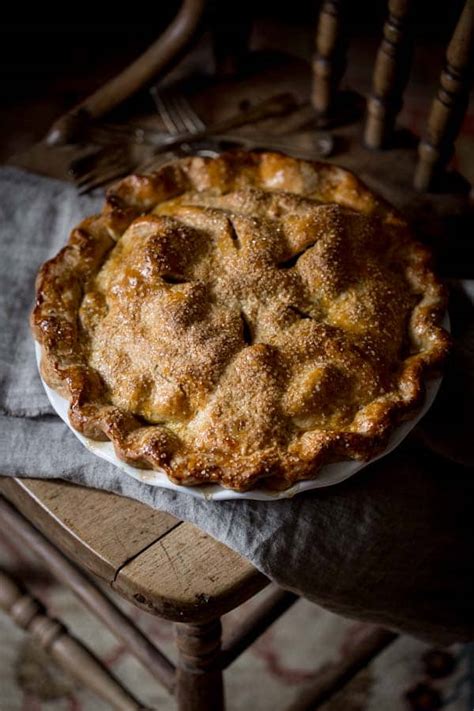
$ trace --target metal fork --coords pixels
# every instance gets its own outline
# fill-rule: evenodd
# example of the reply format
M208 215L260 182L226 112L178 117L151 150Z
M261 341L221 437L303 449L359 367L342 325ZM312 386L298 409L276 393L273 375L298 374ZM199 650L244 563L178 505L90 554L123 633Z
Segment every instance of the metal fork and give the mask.
M84 194L133 170L137 165L148 170L170 159L170 154L166 154L150 159L144 163L134 159L132 151L125 145L113 142L116 138L125 137L126 126L119 133L116 127L102 127L102 131L106 138L109 129L112 140L108 144L93 154L89 154L72 162L69 169L80 194ZM206 125L198 115L185 97L170 90L161 92L153 86L150 92L162 120L169 134L175 136L185 133L196 134L206 130ZM137 129L130 127L130 135L135 137Z
M222 133L246 124L252 124L268 117L285 114L295 109L297 105L294 96L289 93L283 93L266 99L257 104L224 119L208 127L202 121L184 99L171 101L161 96L161 105L165 112L166 120L173 133L169 133L162 142L155 143L151 153L146 158L147 162L157 154L167 153L158 159L158 165L163 164L163 159L170 160L170 150L174 153L184 150L192 153L191 143L195 144L198 139L211 138L213 133ZM110 145L104 153L98 152L97 166L83 165L80 161L73 166L73 173L76 183L80 182L81 192L85 192L121 176L139 166L140 170L144 170L143 165L144 155L137 156L137 152L130 143L124 146ZM192 126L192 133L188 128L184 133L180 131L183 125ZM209 155L209 146L207 146L205 155ZM158 167L154 159L154 168ZM104 171L104 179L101 178Z
M168 90L160 92L155 85L149 90L159 114L169 134L175 136L188 132L194 135L200 133L206 129L206 125L199 116L186 97ZM145 172L155 169L178 154L185 155L193 149L186 143L170 152L155 156L139 165L139 170ZM207 147L203 150L196 150L197 155L216 156L218 152Z
M206 130L206 125L198 115L187 99L187 98L172 91L159 92L155 86L150 92L152 96L165 127L165 130L153 128L133 124L120 124L108 123L92 124L87 127L84 138L99 145L108 145L122 142L143 145L159 146L170 136L201 133Z
M150 93L154 101L159 114L168 132L172 135L177 135L187 132L194 134L204 131L206 129L206 125L198 115L185 96L171 91L159 91L155 85L150 91Z
M70 164L69 170L80 195L84 194L113 180L127 174L136 161L132 161L127 146L122 144L106 146L91 154L91 153L73 160Z

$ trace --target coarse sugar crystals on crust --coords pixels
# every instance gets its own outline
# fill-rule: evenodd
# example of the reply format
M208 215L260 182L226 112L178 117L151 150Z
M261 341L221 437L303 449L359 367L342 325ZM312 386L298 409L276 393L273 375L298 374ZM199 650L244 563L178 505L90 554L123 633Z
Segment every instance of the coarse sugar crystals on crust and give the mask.
M262 485L283 490L299 480L316 477L322 464L345 459L369 459L384 447L390 433L402 418L410 417L422 401L425 379L440 370L450 339L441 326L446 294L431 268L429 251L413 239L404 219L349 172L329 164L304 162L278 154L234 152L212 159L193 157L168 164L152 175L127 177L109 192L102 214L84 220L72 233L65 248L43 266L37 280L37 301L31 318L34 334L42 348L42 374L47 383L70 401L69 419L74 428L93 439L111 439L120 458L135 466L164 470L172 481L185 485L215 482L239 491Z

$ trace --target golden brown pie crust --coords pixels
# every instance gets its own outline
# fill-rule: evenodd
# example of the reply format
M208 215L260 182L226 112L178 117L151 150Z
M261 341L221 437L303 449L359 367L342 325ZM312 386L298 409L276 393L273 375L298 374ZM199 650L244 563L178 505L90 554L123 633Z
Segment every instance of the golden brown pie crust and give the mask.
M91 439L112 441L120 458L135 466L164 470L175 483L190 485L213 482L242 492L259 484L283 490L299 480L316 477L320 466L330 461L371 458L385 446L389 435L400 419L409 418L422 402L425 378L437 373L449 348L449 336L440 326L445 309L445 291L431 269L430 251L414 240L403 217L347 171L329 164L304 162L278 154L234 152L212 159L195 157L170 163L152 175L130 175L109 191L102 214L84 220L72 233L66 246L40 270L31 327L42 348L42 374L49 385L70 401L70 424Z

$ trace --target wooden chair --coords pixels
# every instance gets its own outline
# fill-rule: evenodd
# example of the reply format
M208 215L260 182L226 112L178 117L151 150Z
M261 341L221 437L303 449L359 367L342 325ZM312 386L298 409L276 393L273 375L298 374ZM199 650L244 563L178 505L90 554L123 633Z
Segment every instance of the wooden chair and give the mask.
M442 174L453 153L455 139L459 131L467 108L472 68L474 5L467 0L447 49L445 66L440 77L440 86L432 106L426 129L418 148L419 159L414 172L413 185L420 192L442 186ZM375 61L372 91L367 103L367 115L363 136L365 146L370 149L388 148L393 143L396 118L402 106L402 96L408 79L411 55L411 35L408 31L411 6L410 0L388 0L388 16L383 29L383 37ZM344 3L339 0L326 0L322 3L316 44L317 50L313 66L314 74L312 102L318 116L326 122L337 119L337 89L345 67L345 50L347 43L342 16Z
M0 517L5 531L14 532L13 541L34 551L55 576L106 624L171 693L182 711L217 711L224 708L222 671L298 598L293 594L275 588L254 612L221 639L221 617L270 584L249 562L189 524L125 498L55 480L13 479L0 479ZM375 63L373 88L362 124L339 126L347 109L337 89L344 70L343 2L325 0L321 6L313 68L312 103L317 124L328 126L345 147L333 160L357 171L370 184L409 214L429 239L439 237L447 227L458 234L455 220L470 219L467 184L461 179L453 181L446 169L467 103L473 36L473 0L467 0L447 52L447 61L421 143L395 143L395 124L408 74L408 32L410 3L406 0L390 0L382 40ZM31 632L55 659L117 709L143 709L138 700L104 669L92 652L84 649L60 623L52 619L37 601L3 572L0 576L0 604L18 624ZM161 70L189 43L197 28L205 4L200 0L185 0L180 15L160 43L122 74L56 123L49 136L51 143L62 141L73 133L78 119L98 118ZM330 667L295 709L316 708L396 637L390 632L377 628L342 664ZM92 580L98 580L142 609L175 622L178 657L176 667L104 594ZM445 262L445 272L458 273L466 268L463 256ZM30 168L46 149L36 146ZM426 214L436 216L427 225Z
M274 587L257 608L221 639L221 617L270 584L269 580L244 559L195 527L139 503L105 492L72 485L63 481L3 478L0 482L0 519L3 531L12 534L11 543L34 553L60 583L68 587L87 608L100 619L169 692L175 694L178 708L184 711L217 711L224 708L222 672L270 625L298 599L296 595ZM101 664L91 651L87 650L56 620L50 618L40 603L27 593L4 572L0 574L0 605L18 625L29 631L60 665L116 708L131 711L143 707ZM344 660L328 669L299 708L323 702L397 637L391 632L376 628ZM176 667L117 607L86 574L101 581L138 607L175 623L178 660Z

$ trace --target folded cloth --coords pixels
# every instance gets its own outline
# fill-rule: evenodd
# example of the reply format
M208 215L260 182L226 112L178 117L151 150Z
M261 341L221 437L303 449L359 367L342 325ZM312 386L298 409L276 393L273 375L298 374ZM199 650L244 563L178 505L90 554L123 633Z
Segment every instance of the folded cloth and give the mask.
M15 416L36 416L40 414L53 412L33 366L34 348L28 321L28 314L33 304L35 279L40 264L59 251L71 229L87 214L93 214L101 209L102 198L78 197L75 187L57 181L45 179L11 168L3 168L0 173L0 272L1 276L0 311L2 318L0 334L0 413Z
M3 476L57 477L83 485L109 490L133 498L195 524L244 556L276 583L342 614L399 629L424 638L446 643L474 638L474 530L472 519L474 480L467 466L473 462L468 423L459 423L459 412L468 417L474 390L473 374L465 364L472 363L472 299L457 285L453 305L460 304L460 320L456 308L452 314L453 330L463 343L452 361L454 391L447 374L437 403L418 429L419 434L388 457L373 464L343 484L302 494L292 499L272 502L241 501L211 502L150 486L131 478L86 450L52 411L38 376L27 318L33 302L34 279L39 265L59 248L78 219L99 209L101 199L78 197L71 186L9 168L0 170L0 276L2 287L0 291L0 441ZM436 455L420 445L420 439L436 448ZM455 444L443 435L446 428Z

